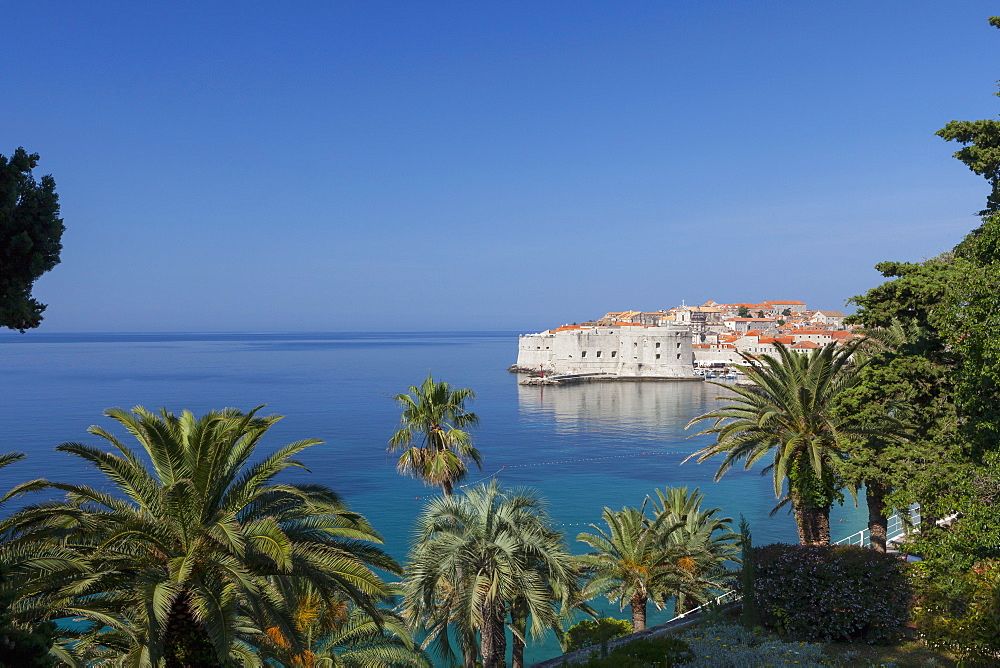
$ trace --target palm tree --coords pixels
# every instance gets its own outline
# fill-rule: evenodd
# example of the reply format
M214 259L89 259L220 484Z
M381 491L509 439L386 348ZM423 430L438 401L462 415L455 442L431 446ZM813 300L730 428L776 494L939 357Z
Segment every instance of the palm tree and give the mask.
M787 500L792 503L801 544L827 544L830 538L829 515L831 504L839 497L841 483L836 474L836 462L844 458L843 440L872 432L849 420L834 416L833 409L839 394L857 382L856 366L849 365L856 346L831 343L807 355L794 352L778 343L778 358L764 355L759 359L744 354L746 377L755 384L750 387L726 387L736 394L735 402L694 418L687 427L711 419L714 425L698 433L717 435L716 442L692 454L685 461L696 457L699 463L719 454L726 455L715 476L717 482L736 462L743 461L747 470L769 454L773 459L761 474L773 473L775 495L781 498L783 485L787 482Z
M512 603L524 608L515 614L530 621L529 632L537 637L558 623L557 592L551 582L567 582L575 578L574 562L559 534L552 530L541 500L534 492L523 490L503 491L496 481L474 487L457 496L438 497L426 505L417 522L417 537L410 550L404 583L404 613L412 625L429 632L428 641L436 639L440 653L450 660L453 656L448 631L452 631L462 648L464 665L472 667L481 652L484 668L493 668L504 665L506 648L505 622Z
M429 376L420 386L410 386L409 393L398 394L393 398L402 409L399 428L389 440L388 449L391 453L403 449L397 467L400 472L409 473L430 486L440 486L447 497L453 493L455 483L467 474L467 461L473 461L481 470L482 464L481 454L472 444L472 437L465 429L478 424L478 417L465 409L466 402L475 398L474 392L467 388L453 389L447 382L436 382Z
M677 526L667 537L667 543L679 555L676 562L683 577L677 578L673 594L676 601L675 609L677 613L685 612L708 600L712 593L723 589L731 574L725 567L726 561L735 560L739 535L731 531L732 518L716 516L722 508L702 510L700 505L705 495L696 489L691 492L685 487L655 490L657 499L651 499L654 517L666 516L664 526Z
M570 564L560 562L553 567L535 555L529 567L543 572L543 579L549 590L547 594L553 603L558 602L559 615L555 618L548 618L547 623L563 647L565 642L565 624L572 621L577 610L595 618L597 614L584 600L581 585L582 573L575 560ZM522 595L510 603L510 627L512 634L512 668L524 668L524 652L529 634L528 630L531 612L527 601ZM563 543L562 533L547 528L548 533L547 540L554 545Z
M389 600L392 590L373 569L400 574L399 565L376 546L382 540L363 516L349 511L330 488L315 484L292 484L274 480L284 470L304 467L293 457L319 441L308 439L286 445L257 463L248 463L257 445L280 416L264 416L227 409L197 417L186 411L177 416L162 409L157 415L137 406L131 412L116 408L104 413L118 422L139 442L145 458L99 426L88 430L106 441L111 451L79 443L64 443L56 449L83 458L107 477L115 494L88 486L39 480L20 486L19 493L52 487L67 493L66 501L40 504L18 513L16 539L24 544L57 544L77 557L87 567L84 577L59 565L24 592L25 599L49 602L60 612L89 619L92 625L81 646L118 654L124 662L171 666L215 666L237 660L253 660L251 641L266 628L277 627L298 645L301 639L268 579L277 576L310 583L320 593L345 597L362 609L377 615L377 603Z
M7 518L0 521L0 645L3 649L0 665L34 666L49 665L53 657L52 646L58 631L56 625L41 615L23 617L17 613L16 602L21 587L20 568L26 561L36 562L51 556L39 550L22 551L10 544L12 522ZM0 453L0 469L25 458L23 452ZM15 492L9 492L0 497L0 507L13 496Z
M646 628L646 605L650 599L660 609L664 598L663 593L673 588L684 573L677 563L683 554L668 542L677 525L671 523L667 514L663 514L651 521L645 515L646 503L641 509L623 508L618 512L605 507L602 516L608 527L607 531L596 525L590 524L597 534L581 533L576 539L589 545L596 551L577 557L589 579L584 588L583 596L589 600L602 594L613 601L618 601L623 611L627 604L631 608L633 629L638 632Z
M261 652L266 664L286 668L394 668L404 666L430 668L431 664L425 653L415 645L401 617L391 610L380 608L377 617L345 600L324 596L308 583L275 577L272 582L287 607L303 640L303 651L294 651L295 643L278 627L267 628L262 638Z

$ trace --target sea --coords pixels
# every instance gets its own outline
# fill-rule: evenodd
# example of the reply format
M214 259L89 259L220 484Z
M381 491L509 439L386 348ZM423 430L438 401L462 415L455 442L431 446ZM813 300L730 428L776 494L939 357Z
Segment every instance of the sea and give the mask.
M784 509L770 516L776 501L771 477L735 468L714 483L718 461L681 463L687 456L713 441L686 427L691 419L720 405L727 389L705 382L607 382L557 386L521 386L507 368L516 361L518 332L215 333L31 333L0 335L0 371L6 391L0 406L0 452L23 451L28 458L0 471L0 491L34 478L107 486L106 479L75 457L53 450L61 442L103 443L86 429L97 424L128 441L128 434L102 412L110 407L186 410L199 414L228 406L248 410L264 405L264 413L285 416L267 434L260 455L300 438L320 438L324 443L306 450L300 458L309 471L295 470L287 480L319 482L335 489L352 509L364 514L385 539L385 550L404 563L417 514L436 491L396 472L396 456L386 452L387 440L397 427L400 411L392 398L429 377L474 390L477 398L468 406L481 418L473 438L484 459L482 471L472 468L465 485L496 478L505 486L535 488L547 501L549 512L574 552L586 551L576 536L600 524L603 508L637 507L658 488L683 486L705 492L704 508L720 507L725 517L748 519L755 545L798 540L793 520ZM866 513L849 498L833 511L830 523L835 541L863 529ZM529 664L560 654L552 635L526 649ZM593 606L608 616L629 618L615 603L599 598ZM650 625L668 620L671 611L650 607Z

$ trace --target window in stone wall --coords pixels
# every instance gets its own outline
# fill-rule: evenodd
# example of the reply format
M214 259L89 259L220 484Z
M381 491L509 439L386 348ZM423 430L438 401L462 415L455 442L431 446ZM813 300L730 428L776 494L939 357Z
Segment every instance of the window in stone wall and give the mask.
M658 352L655 356L655 359L660 359L661 357L661 356Z
M681 358L681 354L677 354L676 356L677 360L680 360Z
M602 351L597 351L596 353L596 357L600 358L602 355Z
M616 357L617 353L617 351L611 351L611 356L612 358Z
M581 358L585 358L587 355L587 351L582 351L581 354Z
M656 342L655 346L656 348L660 348L661 347L661 343L660 342Z
M681 344L679 341L676 345L676 346L679 350L681 348Z

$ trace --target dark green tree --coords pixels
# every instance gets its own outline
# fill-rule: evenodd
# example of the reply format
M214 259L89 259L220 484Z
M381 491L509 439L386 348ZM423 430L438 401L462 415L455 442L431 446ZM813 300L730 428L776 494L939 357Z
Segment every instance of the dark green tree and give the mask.
M988 120L964 121L953 120L936 133L947 141L957 141L965 146L953 155L968 166L971 171L985 177L993 188L987 199L987 207L978 213L983 216L1000 211L1000 121ZM987 20L992 26L1000 28L1000 17L991 17Z
M752 316L747 306L740 306L738 309L738 317L746 318Z
M995 660L997 592L995 582L979 592L972 585L991 572L1000 557L1000 529L995 519L1000 509L1000 349L996 333L1000 321L1000 120L952 121L936 134L965 146L954 155L975 173L984 176L992 186L980 224L952 252L922 263L883 262L876 267L890 280L853 300L861 307L855 321L879 330L898 326L906 331L906 343L874 356L850 401L870 412L891 412L913 423L915 436L905 451L870 440L849 451L848 467L859 473L878 475L896 488L889 498L920 501L923 524L912 548L924 555L917 581L919 606L915 617L925 638L937 646L946 646L965 659L977 653L977 635L993 644L989 660ZM939 527L934 520L947 514L952 520L947 528ZM978 608L977 595L984 594L985 607ZM1000 28L1000 17L991 17L990 24Z
M950 485L945 479L957 474L966 460L963 444L957 433L958 421L952 390L953 357L936 332L911 320L907 325L895 319L890 327L875 327L864 330L869 338L867 363L860 368L858 383L841 394L835 408L838 418L881 426L861 437L845 441L846 459L839 461L838 472L852 490L865 489L871 545L876 550L885 551L888 516L894 510L902 510L915 501L925 506L928 522L937 516L932 507L939 501L947 498ZM877 309L879 305L865 296L854 298ZM862 307L856 319L867 320L871 313Z
M9 159L0 154L0 326L21 331L38 327L46 306L33 298L31 292L35 281L60 262L61 238L64 228L59 212L58 197L55 191L55 182L51 175L42 176L40 182L35 180L32 173L39 159L38 154L29 154L22 148L18 148Z
M1000 352L996 343L995 328L1000 322L1000 176L1000 120L959 121L953 120L936 133L944 139L961 143L964 147L953 155L975 173L985 177L992 187L985 209L980 212L984 222L954 248L954 262L960 274L960 279L951 281L946 295L944 316L936 323L960 360L956 377L956 401L967 435L980 454L996 448L1000 429L1000 407L996 404L1000 398ZM1000 17L989 17L991 26L1000 28Z
M955 393L957 406L962 417L966 435L970 440L977 457L989 451L998 449L1000 441L1000 350L996 333L1000 323L1000 211L986 217L982 225L967 236L955 249L956 262L961 270L961 279L950 283L949 308L940 327L958 358Z
M739 588L742 594L742 600L741 621L746 628L752 629L758 625L759 619L755 596L756 582L756 567L753 555L752 535L748 521L741 513L739 526L740 532L740 559L742 568L739 573Z

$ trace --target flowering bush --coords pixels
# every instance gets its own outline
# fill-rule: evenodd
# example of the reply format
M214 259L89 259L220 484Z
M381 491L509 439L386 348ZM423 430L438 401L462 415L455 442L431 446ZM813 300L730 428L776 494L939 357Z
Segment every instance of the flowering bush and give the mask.
M895 640L908 616L911 590L900 560L894 556L855 546L809 546L774 544L754 549L756 567L755 598L762 623L796 639L816 641L860 641L870 643L883 643Z

